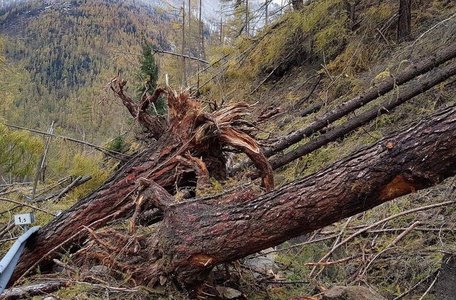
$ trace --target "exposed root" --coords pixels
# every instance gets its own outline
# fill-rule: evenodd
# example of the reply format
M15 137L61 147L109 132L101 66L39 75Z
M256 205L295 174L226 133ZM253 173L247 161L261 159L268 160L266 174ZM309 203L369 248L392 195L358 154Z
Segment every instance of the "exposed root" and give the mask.
M160 264L159 260L161 256L158 252L151 249L150 239L146 238L147 234L139 235L138 234L132 235L130 232L119 229L104 229L97 231L89 230L92 240L87 243L84 248L77 252L73 258L73 262L84 269L89 270L94 266L101 265L107 267L110 271L108 275L116 277L119 271L123 274L128 274L127 278L123 277L122 279L130 282L132 286L143 285L154 286L160 279L158 272Z
M153 95L145 94L139 105L123 92L127 82L116 77L111 83L111 88L123 102L135 119L157 138L167 132L171 133L175 141L167 147L162 149L161 154L174 153L173 157L154 174L153 178L147 178L156 181L157 177L164 176L171 177L169 186L186 187L206 186L209 182L209 178L226 179L227 175L226 166L226 149L231 149L243 152L250 158L258 169L262 179L262 186L268 191L273 190L274 184L272 169L259 144L250 134L256 130L255 125L245 119L250 113L252 106L246 103L238 103L234 105L221 108L212 112L207 112L198 99L193 98L185 91L178 93L169 88L156 90ZM156 101L161 94L167 94L168 106L167 126L161 126L163 120L156 116L150 116L146 111L147 107ZM192 173L194 179L190 180L183 175ZM178 179L184 179L180 184Z

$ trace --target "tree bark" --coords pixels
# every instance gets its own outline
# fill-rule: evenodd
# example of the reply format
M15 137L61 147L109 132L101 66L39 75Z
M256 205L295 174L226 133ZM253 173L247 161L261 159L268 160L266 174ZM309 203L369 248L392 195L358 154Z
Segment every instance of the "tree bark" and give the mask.
M167 208L157 236L152 239L158 242L159 259L155 264L151 276L164 276L173 278L185 285L190 286L199 280L201 274L218 264L235 260L269 247L277 245L291 238L314 230L396 198L436 184L448 177L456 174L456 105L435 114L431 119L426 120L411 128L386 138L371 146L364 148L321 171L294 182L275 191L253 199L251 195L240 192L222 197L176 204Z
M413 0L399 0L399 15L398 24L397 37L399 42L404 41L409 39L411 34L411 1Z
M293 10L297 11L301 10L304 6L304 4L303 0L293 0L291 1L293 9Z

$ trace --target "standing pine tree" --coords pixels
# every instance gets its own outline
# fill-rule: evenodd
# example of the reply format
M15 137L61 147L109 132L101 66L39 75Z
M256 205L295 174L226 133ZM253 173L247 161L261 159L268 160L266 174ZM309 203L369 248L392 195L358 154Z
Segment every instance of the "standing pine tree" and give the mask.
M138 93L141 100L144 93L148 93L152 94L156 90L159 73L159 68L155 60L153 52L153 47L148 44L143 44L142 54L140 58L140 65L139 76L141 84L138 88ZM162 115L167 114L167 108L166 99L160 97L160 98L151 109L152 109L151 113Z

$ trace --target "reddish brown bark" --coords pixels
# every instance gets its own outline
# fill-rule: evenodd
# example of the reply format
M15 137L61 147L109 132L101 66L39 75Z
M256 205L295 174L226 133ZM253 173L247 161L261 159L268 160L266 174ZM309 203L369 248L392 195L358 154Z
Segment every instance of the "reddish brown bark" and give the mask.
M456 173L456 107L451 107L409 129L386 138L371 146L365 148L321 171L294 182L280 189L253 199L251 195L240 192L222 197L176 204L165 210L164 220L160 225L159 242L158 249L162 257L155 265L155 276L160 274L169 277L176 277L182 283L191 285L199 279L198 275L218 264L234 260L278 244L288 239L319 228L401 196L433 185Z
M158 141L143 152L132 159L121 168L99 189L77 203L39 231L31 248L24 252L13 276L12 282L39 264L43 267L57 255L56 251L85 240L88 234L87 228L93 230L102 227L111 221L128 217L134 213L137 218L139 205L141 212L159 206L159 202L146 197L148 201L141 200L144 179L160 186L171 193L176 193L176 188L207 184L209 176L225 168L222 146L228 145L244 152L254 161L263 177L263 185L267 191L273 189L273 179L271 166L254 139L237 127L236 123L242 123L242 117L248 114L249 106L241 103L209 114L203 113L200 104L185 94L176 94L170 90L157 90L152 96L146 95L141 103L136 103L123 92L125 82L117 79L112 82L112 88L130 112ZM161 93L168 93L169 123L163 123L164 119L149 115L146 111L149 104L154 102Z

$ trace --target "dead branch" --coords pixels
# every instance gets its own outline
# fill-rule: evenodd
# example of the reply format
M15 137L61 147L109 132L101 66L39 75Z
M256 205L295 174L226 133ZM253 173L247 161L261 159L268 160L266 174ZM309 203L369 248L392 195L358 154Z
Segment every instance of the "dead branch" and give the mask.
M69 137L60 135L52 134L48 132L28 128L15 125L14 125L3 123L3 125L7 126L7 127L15 129L28 131L34 133L46 136L48 136L76 143L88 146L97 150L109 156L120 160L124 160L130 157L130 156L125 154L108 149L88 142Z

